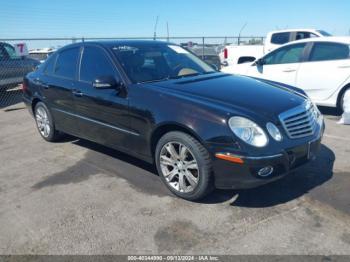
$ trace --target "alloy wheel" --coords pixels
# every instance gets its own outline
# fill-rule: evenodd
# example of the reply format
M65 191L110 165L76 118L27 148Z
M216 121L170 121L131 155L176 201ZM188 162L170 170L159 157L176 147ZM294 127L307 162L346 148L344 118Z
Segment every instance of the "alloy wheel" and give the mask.
M50 134L51 129L50 122L48 115L46 111L43 107L39 106L36 110L36 112L35 114L37 126L39 131L43 137L47 138Z
M174 189L179 192L184 193L189 193L194 191L198 184L199 180L199 170L198 163L194 155L189 148L182 144L178 142L169 142L163 146L160 152L160 166L164 177L167 183Z

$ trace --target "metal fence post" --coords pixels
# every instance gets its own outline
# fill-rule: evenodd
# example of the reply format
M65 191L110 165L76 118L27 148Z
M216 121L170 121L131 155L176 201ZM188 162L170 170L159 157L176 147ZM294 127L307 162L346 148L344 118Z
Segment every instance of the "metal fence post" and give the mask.
M205 46L205 39L206 38L202 37L202 59L204 59L205 49L204 44Z

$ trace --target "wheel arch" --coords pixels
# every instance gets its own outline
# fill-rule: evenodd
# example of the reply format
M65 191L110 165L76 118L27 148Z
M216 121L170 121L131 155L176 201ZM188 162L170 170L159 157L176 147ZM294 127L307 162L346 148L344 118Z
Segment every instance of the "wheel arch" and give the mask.
M186 126L173 122L168 122L170 123L165 123L160 125L156 127L154 131L152 132L150 141L151 149L152 156L154 156L157 143L162 136L169 132L176 131L183 132L189 135L190 135L200 142L204 147L206 147L205 143L203 141L197 133L192 129Z
M341 103L341 99L346 90L350 89L350 83L348 83L343 87L342 88L338 94L337 101L337 105L336 103L337 108L340 108L341 104L339 103Z
M31 107L33 114L35 114L35 106L38 104L36 103L42 102L42 100L36 97L32 100Z

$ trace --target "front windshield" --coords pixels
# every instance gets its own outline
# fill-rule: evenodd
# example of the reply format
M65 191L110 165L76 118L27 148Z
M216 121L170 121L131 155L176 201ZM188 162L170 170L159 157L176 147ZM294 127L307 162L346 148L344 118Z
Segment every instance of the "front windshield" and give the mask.
M216 71L197 57L181 47L176 45L156 44L148 44L136 43L134 44L130 44L115 46L112 49L130 80L134 83L151 82L197 75L208 74Z
M331 34L323 30L317 30L317 32L318 32L323 36L333 36Z

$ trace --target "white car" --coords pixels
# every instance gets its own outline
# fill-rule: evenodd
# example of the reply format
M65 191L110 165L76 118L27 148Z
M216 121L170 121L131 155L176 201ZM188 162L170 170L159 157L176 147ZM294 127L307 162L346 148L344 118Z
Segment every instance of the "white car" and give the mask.
M303 89L316 104L326 106L343 108L343 97L346 90L350 88L350 37L322 37L306 39L289 43L267 54L253 63L243 64L238 67L236 66L226 67L222 69L223 72L244 75L283 83Z
M262 56L267 53L287 43L304 39L319 37L325 37L332 36L324 30L310 29L286 29L284 30L272 31L268 33L266 37L263 45L237 45L233 44L225 46L221 51L219 55L221 62L223 66L227 66L238 65L244 63L253 61L257 58Z

